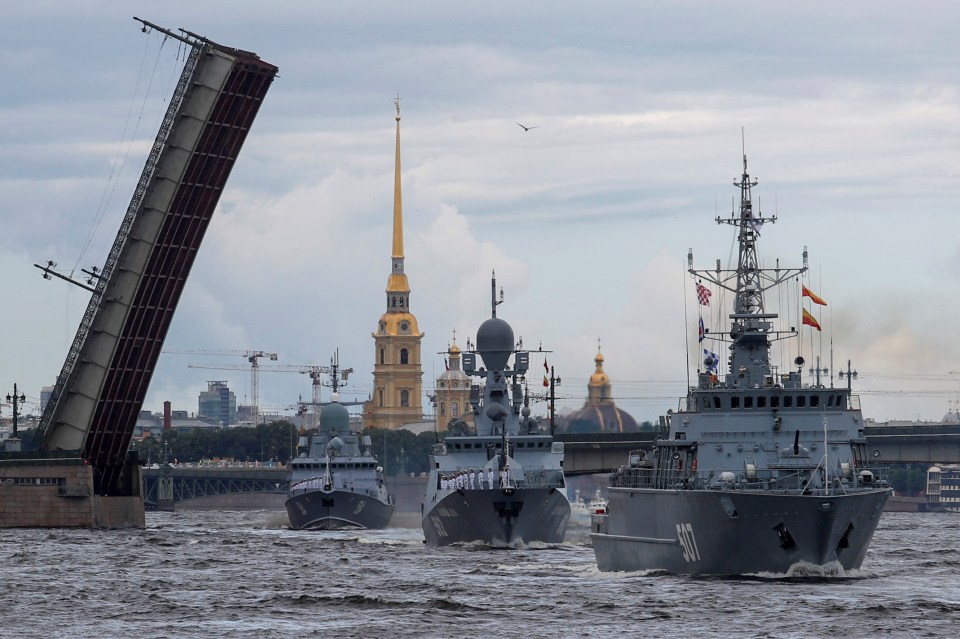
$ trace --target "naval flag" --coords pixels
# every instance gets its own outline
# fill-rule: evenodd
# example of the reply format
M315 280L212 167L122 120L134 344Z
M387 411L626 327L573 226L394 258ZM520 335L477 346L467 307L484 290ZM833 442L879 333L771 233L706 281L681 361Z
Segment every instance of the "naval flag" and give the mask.
M812 302L818 305L826 306L827 304L824 300L804 286L802 286L802 297L809 297Z
M806 309L803 309L802 314L802 324L807 325L814 327L817 331L822 331L820 324L817 321Z
M704 364L708 372L716 373L718 365L718 359L716 354L711 351L707 349L703 349L704 357Z
M697 283L696 286L697 294L700 305L709 305L712 292L700 283Z

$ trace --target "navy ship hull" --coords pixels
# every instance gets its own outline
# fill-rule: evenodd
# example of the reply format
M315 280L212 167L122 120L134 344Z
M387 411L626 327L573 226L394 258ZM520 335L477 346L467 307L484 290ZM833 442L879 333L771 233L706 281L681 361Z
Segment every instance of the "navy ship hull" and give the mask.
M303 492L289 497L285 503L290 523L292 529L330 530L353 529L382 529L387 526L394 510L394 505L365 494L337 490L331 491L314 490Z
M888 488L841 495L822 496L711 490L665 490L610 487L608 514L593 517L591 537L598 566L601 571L627 571L660 570L676 574L737 575L763 573L785 574L794 566L841 566L845 570L860 568L890 492Z
M432 546L442 546L457 543L479 542L496 547L514 547L534 542L559 543L563 541L571 510L569 502L560 489L544 487L540 488L454 490L425 510L422 525L426 543Z

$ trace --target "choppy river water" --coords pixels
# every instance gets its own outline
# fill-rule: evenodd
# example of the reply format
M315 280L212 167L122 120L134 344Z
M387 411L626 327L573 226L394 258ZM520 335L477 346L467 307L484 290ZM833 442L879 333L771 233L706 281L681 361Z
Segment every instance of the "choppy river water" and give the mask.
M775 575L734 579L702 578L644 574L601 573L596 569L586 527L572 527L564 544L517 550L495 550L478 547L426 548L416 515L399 515L391 528L381 531L325 533L288 530L284 513L276 511L187 511L172 513L148 513L146 529L114 531L58 529L0 530L0 637L262 638L287 637L389 638L614 637L955 637L960 631L960 514L885 513L863 567L853 574L821 576Z

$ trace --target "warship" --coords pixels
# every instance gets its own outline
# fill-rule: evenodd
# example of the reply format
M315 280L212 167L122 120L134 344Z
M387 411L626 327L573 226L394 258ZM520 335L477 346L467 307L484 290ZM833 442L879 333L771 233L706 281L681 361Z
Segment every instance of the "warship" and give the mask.
M463 370L468 376L481 378L484 384L471 384L470 400L473 425L457 419L443 442L435 444L422 510L422 525L426 544L433 546L475 542L494 547L517 547L535 542L558 543L563 541L572 510L566 495L563 467L564 448L538 420L530 415L529 398L521 386L529 367L530 353L515 343L512 326L496 316L497 301L495 274L492 280L492 315L477 330L475 351L469 348L462 354ZM485 366L477 369L477 354ZM507 364L513 356L513 368Z
M688 271L694 278L701 308L707 307L715 289L733 298L728 331L713 334L700 323L700 336L728 347L730 354L722 375L719 360L712 350L704 347L704 364L677 410L660 418L654 450L631 452L627 463L610 476L607 513L593 516L590 536L600 571L663 571L676 574L711 575L834 573L860 568L891 490L877 468L870 468L859 398L851 392L849 361L845 388L821 384L819 361L809 384L802 381L804 358L790 348L798 343L799 330L776 328L778 314L765 307L766 292L790 285L808 270L806 247L801 268L761 268L756 249L762 225L777 221L753 210L750 191L758 182L750 179L744 154L742 177L732 183L741 190L739 210L715 222L735 227L739 253L736 269L694 269L692 249L688 255ZM780 340L780 357L798 356L782 370L771 361L770 344ZM827 304L805 286L795 292L801 303L809 296L811 304ZM820 329L815 317L804 308L800 328Z
M351 529L381 529L387 526L395 508L395 500L387 491L382 468L372 454L371 438L351 431L347 408L339 401L337 367L334 363L333 368L333 391L330 402L320 407L318 431L310 437L301 429L297 457L291 460L289 478L290 488L285 505L291 528L328 530Z

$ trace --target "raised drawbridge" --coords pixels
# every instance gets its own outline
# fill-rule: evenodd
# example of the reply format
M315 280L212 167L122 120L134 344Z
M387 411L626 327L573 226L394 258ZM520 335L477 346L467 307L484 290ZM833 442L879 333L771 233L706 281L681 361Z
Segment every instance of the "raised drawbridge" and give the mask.
M184 42L189 50L182 73L110 253L97 279L92 295L41 421L42 448L47 451L78 451L85 463L93 466L93 494L104 496L139 495L139 474L127 453L135 424L186 280L225 185L252 124L278 69L253 53L221 45L184 30L179 35L142 20L144 30L153 29Z

